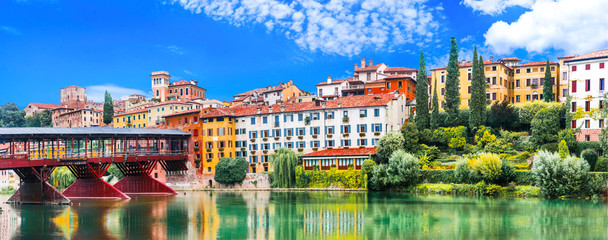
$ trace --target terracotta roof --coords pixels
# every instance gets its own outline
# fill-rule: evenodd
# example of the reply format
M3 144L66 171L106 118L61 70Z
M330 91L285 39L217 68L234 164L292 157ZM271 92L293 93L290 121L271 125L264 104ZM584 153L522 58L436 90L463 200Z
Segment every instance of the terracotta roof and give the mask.
M589 53L577 56L571 59L567 60L568 62L572 61L589 59L605 57L608 57L608 49L604 50L595 51L590 53Z
M372 84L383 83L386 81L383 79L378 79L380 80L376 80L365 83L367 84Z
M385 79L396 79L411 78L410 76L406 75L391 75L384 78Z
M227 110L225 109L221 109L217 108L219 109L214 109L208 113L207 113L200 117L203 118L209 118L225 116L235 116Z
M558 59L573 58L578 56L580 55L573 54L571 55L570 55L562 57L558 57Z
M263 105L250 105L244 106L240 105L226 109L235 115L233 116L245 116L258 114L258 109L260 110L260 114L277 113L281 112L281 106L284 106L284 112L299 112L319 109L323 109L323 106L317 106L315 101L310 102L292 103L276 104L271 106ZM355 107L359 107L382 106L386 105L392 100L396 99L394 94L376 94L374 95L360 95L344 97L340 97L335 100L325 102L325 109L351 108ZM338 107L338 103L340 103L340 107Z
M376 148L350 148L346 149L342 148L338 148L334 149L328 149L314 152L302 155L302 157L322 157L343 156L368 156L376 153L377 152Z
M357 67L355 70L355 72L370 71L375 71L384 63L379 63L381 64L377 64L372 66L361 67Z
M502 61L500 60L504 61L522 61L516 57L509 57L507 58L502 58L497 60Z
M514 68L520 67L535 66L544 66L546 65L546 61L539 61L537 62L531 62L523 64L515 65L511 66ZM558 63L553 62L549 62L550 65L554 65Z
M30 103L30 104L42 109L50 109L59 108L63 106L55 104L39 103Z
M176 116L182 115L196 113L198 113L202 110L200 109L191 109L193 110L181 111L176 113L165 115L162 117L164 118Z
M386 72L413 72L418 70L410 68L404 67L388 67L383 71Z
M322 82L318 84L316 84L316 86L329 85L342 84L340 83L347 81L349 81L353 78L349 78L347 79L342 79L336 80L332 80L331 83L329 83L326 81Z
M280 91L286 88L279 86L272 86L274 87L270 87L262 91L261 93L265 93L270 92Z
M239 97L243 97L250 96L257 92L258 93L262 92L263 90L264 92L264 88L259 88L251 90L232 96L236 98Z
M129 115L137 113L147 112L149 110L145 109L139 109L141 110L136 110L122 113L114 115L113 117L117 117L122 116Z
M154 107L166 105L171 104L183 104L185 105L190 104L188 102L177 99L176 100L172 100L163 102L150 106L150 107Z
M196 85L194 84L189 81L183 80L181 80L176 82L170 83L170 86L185 85Z

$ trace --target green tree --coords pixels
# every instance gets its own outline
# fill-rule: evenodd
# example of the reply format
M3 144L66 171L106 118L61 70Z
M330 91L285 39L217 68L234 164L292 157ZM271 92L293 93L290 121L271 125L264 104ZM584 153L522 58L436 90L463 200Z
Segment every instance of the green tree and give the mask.
M417 158L413 155L402 150L398 150L393 152L389 160L387 171L387 175L389 179L390 184L397 187L406 187L414 185L419 182L421 167Z
M285 148L280 148L274 153L270 155L270 161L272 165L274 170L273 177L273 186L280 188L291 188L296 187L296 174L295 170L298 165L298 158L296 154L292 150Z
M411 123L405 123L401 130L403 137L404 140L403 149L407 151L412 153L417 151L419 147L418 140L419 142L419 132L416 125Z
M599 136L599 142L602 149L605 153L608 153L608 125L605 124L603 128L602 127L601 132ZM608 107L604 107L600 109L600 116L603 120L604 119L608 118ZM603 101L603 106L607 106L608 102L608 92L603 94Z
M433 87L432 107L432 110L430 124L432 130L436 129L441 126L441 122L439 110L439 106L437 92L437 79L435 79Z
M590 171L593 171L595 165L599 157L597 152L593 149L590 148L585 150L581 153L581 157L588 163L590 167Z
M67 167L63 166L64 167L57 167L51 174L49 181L52 186L59 189L64 189L68 187L73 183L76 181L76 177L71 173Z
M0 106L0 127L21 127L25 126L25 111L21 110L20 111L18 107L15 103L9 102L4 105L5 106Z
M402 134L398 132L391 132L381 138L378 142L377 152L375 155L375 162L379 164L387 163L390 157L393 152L403 148L405 142L404 138Z
M551 77L550 64L548 58L547 60L545 70L544 82L543 87L543 97L545 102L551 102L555 100L553 93L553 81Z
M242 157L235 158L221 158L215 168L215 172L214 181L224 184L231 185L242 182L246 175L246 171L248 167L247 161Z
M535 143L539 145L550 142L556 142L558 138L558 134L560 129L559 116L559 112L557 108L548 107L540 110L535 116L532 121L531 126L532 136Z
M447 112L448 116L447 122L454 126L458 121L459 116L460 98L460 90L459 77L460 75L458 61L458 49L456 40L453 36L451 39L451 45L449 59L447 69L446 83L445 90L446 88L445 101L445 111Z
M514 123L517 118L518 120L518 114L515 108L509 103L508 99L503 100L505 101L500 102L496 102L491 105L490 110L488 114L488 125L494 128L499 128L511 130L514 128Z
M112 98L110 94L109 94L106 89L105 94L104 108L103 115L103 122L106 124L108 124L112 123L113 116L114 114L114 110Z
M40 113L40 126L43 127L51 127L53 126L52 121L52 114L50 110L46 109L41 112Z
M566 158L566 157L570 156L570 154L569 149L565 140L561 140L558 147L558 153L562 158Z
M569 128L561 130L558 134L558 141L560 142L564 140L569 150L570 149L575 150L577 142L576 143L576 138L572 129Z
M479 57L479 61L477 58L477 51L475 46L473 59L472 74L471 88L470 111L469 123L470 129L474 129L478 127L486 124L486 107L487 103L486 90L486 82L483 76L484 69L483 68L483 58Z
M429 115L428 102L429 104L428 93L428 81L424 57L424 53L421 51L419 63L419 67L417 75L416 90L416 120L415 120L418 130L422 130L428 128L430 124Z

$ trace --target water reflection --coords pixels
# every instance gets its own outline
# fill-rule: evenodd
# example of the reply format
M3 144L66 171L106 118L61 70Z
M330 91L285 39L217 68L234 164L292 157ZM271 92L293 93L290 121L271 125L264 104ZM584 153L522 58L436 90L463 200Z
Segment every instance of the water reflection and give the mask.
M190 192L173 197L138 197L128 201L85 201L75 202L70 206L2 205L0 216L0 239L14 238L35 239L45 238L74 239L393 239L480 239L484 238L509 239L535 238L546 239L608 239L608 208L606 204L580 201L549 201L537 199L514 199L468 198L436 195L420 196L409 194L318 192ZM9 197L1 196L0 201Z

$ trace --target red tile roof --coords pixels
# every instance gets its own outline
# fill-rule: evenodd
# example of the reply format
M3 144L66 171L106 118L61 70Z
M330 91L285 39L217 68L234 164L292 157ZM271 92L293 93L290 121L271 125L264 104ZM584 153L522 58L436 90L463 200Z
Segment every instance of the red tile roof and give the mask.
M214 109L211 111L207 113L200 117L203 118L209 118L227 116L234 116L230 111L225 109L221 109L217 108L219 109Z
M414 72L418 70L410 68L404 67L388 67L383 71L386 72Z
M267 114L271 112L276 113L281 112L281 106L284 106L284 112L297 112L320 109L324 109L322 105L317 106L315 101L310 102L276 104L271 106L263 105L248 105L244 106L240 105L226 109L236 116L245 116L258 114L258 109L260 110L260 114ZM351 108L355 107L359 107L382 106L386 105L392 100L396 99L394 94L376 94L374 95L360 95L344 97L341 97L335 100L325 102L325 109ZM338 103L340 103L340 107L338 107Z
M125 112L118 114L114 115L114 117L125 116L125 115L129 115L137 113L148 112L148 110L146 109L138 109L140 110L128 111L130 112Z
M30 103L30 104L42 109L50 109L59 108L63 106L55 104L39 103Z
M383 79L378 79L380 80L376 80L365 83L367 84L372 84L383 83L386 81Z
M177 116L181 115L197 113L200 113L201 109L191 109L193 110L181 111L176 113L165 115L162 117L164 118Z
M342 148L339 148L335 149L328 149L314 152L302 155L302 157L322 157L343 156L368 156L376 153L377 152L376 148L350 148L346 149Z
M568 61L572 61L590 59L595 58L608 57L608 49L604 50L595 51L590 53L589 53L577 56L571 59L567 60Z
M329 85L341 84L341 83L346 81L350 81L354 78L349 78L347 79L342 79L336 80L332 80L331 83L329 83L326 81L322 82L318 84L316 84L316 86Z
M381 64L377 64L372 66L361 67L357 67L355 70L355 72L370 71L376 71L382 64L383 66L383 63L379 63Z
M580 55L573 54L571 55L570 55L562 57L558 57L558 59L573 58L578 56Z
M511 66L514 68L520 67L535 66L544 66L546 65L546 61L539 61L537 62L531 62L523 64L515 65ZM550 65L554 65L558 63L553 62L549 62Z
M411 78L410 76L406 75L391 75L384 78L385 79L398 79Z
M181 81L174 82L170 84L170 86L185 85L196 85L194 84L189 81L183 80L179 80Z
M267 88L260 93L263 93L272 92L284 90L285 88L281 86L275 86Z

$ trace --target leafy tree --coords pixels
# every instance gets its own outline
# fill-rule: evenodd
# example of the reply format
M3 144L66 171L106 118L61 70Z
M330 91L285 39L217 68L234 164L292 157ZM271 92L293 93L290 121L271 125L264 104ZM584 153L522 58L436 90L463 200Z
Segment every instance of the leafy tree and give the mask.
M459 74L460 76L458 61L458 49L456 40L453 36L451 39L451 46L448 64L447 69L445 102L446 100L445 109L448 115L448 121L453 127L458 121L459 116L460 98L460 93Z
M113 164L108 168L107 172L110 176L111 177L109 180L108 178L108 183L113 178L115 178L119 180L123 178L124 176L123 174L118 167L114 164Z
M242 182L246 175L246 171L248 167L247 161L242 157L235 158L221 158L215 168L215 173L214 180L217 182L229 185L231 185ZM274 180L276 181L276 177Z
M514 123L517 118L518 120L518 114L515 108L509 103L508 99L506 99L500 103L496 102L491 105L490 110L488 114L488 125L494 128L500 128L504 129L513 130L514 128Z
M565 141L566 144L569 150L570 149L575 150L577 142L576 143L576 138L572 129L568 128L569 129L564 129L559 132L558 135L558 140L561 144L561 141Z
M43 127L51 127L53 126L52 121L52 114L50 110L46 109L41 112L40 113L40 126Z
M454 176L457 183L469 183L472 177L473 177L473 173L471 170L469 165L466 160L461 160L456 163L456 166L454 172Z
M560 128L559 119L559 113L558 109L554 108L543 108L536 114L532 121L531 128L533 139L538 145L550 142L556 142Z
M388 187L390 186L390 182L388 174L387 175L388 164L377 164L379 165L375 165L372 171L372 176L369 181L369 187L373 190L380 191L384 190Z
M76 181L76 178L70 171L67 167L63 166L64 167L57 167L51 174L49 181L53 187L61 189L64 189L70 186L70 185Z
M373 160L369 159L364 161L363 161L361 169L361 177L362 181L367 179L368 181L372 178L372 174L373 170L376 165L376 164ZM364 184L368 184L366 181Z
M585 196L590 194L590 183L591 177L589 173L589 164L585 161L571 157L567 157L562 160L561 156L557 154L542 150L534 157L532 171L536 181L536 185L541 188L541 194L548 198L554 198L567 195L580 196Z
M419 67L417 75L416 90L416 125L419 131L428 128L430 124L429 116L428 101L429 103L428 94L428 81L424 57L424 53L421 51L419 63Z
M497 181L500 177L502 173L502 163L500 158L497 154L487 153L481 153L479 157L473 160L471 164L471 168L476 175L485 181L493 183Z
M604 124L606 125L601 129L601 133L599 136L599 143L602 149L605 153L608 153L608 125ZM603 120L608 118L608 107L603 107L600 111L600 116ZM608 92L603 94L603 106L608 106L608 96ZM567 98L570 99L570 98L571 97Z
M34 112L31 116L27 116L24 118L25 122L24 126L27 127L52 127L51 113L48 109L41 112Z
M483 66L483 58L477 59L477 51L475 46L472 67L471 97L470 102L470 110L469 123L470 129L474 129L481 125L485 125L487 97L486 96L486 84L485 79L482 75L484 71Z
M111 95L106 90L105 93L104 109L103 116L103 121L105 124L109 124L113 122L112 121L114 113L113 103Z
M295 152L289 149L285 148L280 148L274 153L270 155L270 161L274 169L274 177L273 186L280 188L292 188L296 186L296 178L295 169L298 165L298 158Z
M566 158L566 157L570 156L570 154L569 149L565 140L561 140L558 147L558 153L562 158Z
M389 179L390 184L397 187L406 187L414 185L419 182L421 168L418 159L413 155L402 150L397 150L390 157L388 166L387 171L387 175Z
M431 115L430 124L431 129L436 129L442 125L442 120L440 119L439 106L438 98L437 93L437 79L435 79L433 90L434 90L432 100L432 111Z
M375 156L375 162L379 164L388 163L390 157L392 153L403 148L405 142L404 138L402 134L397 132L391 132L381 138L378 142L377 152Z
M592 170L593 172L593 167L591 166L595 166L599 157L597 152L593 149L586 149L581 153L581 157L589 164L591 172Z
M405 123L403 126L401 131L404 139L403 149L407 151L408 152L413 152L417 151L419 146L418 144L419 138L418 139L419 133L419 132L416 125L412 123Z
M550 102L554 101L553 88L553 80L552 82L550 67L549 60L547 59L545 70L544 82L543 87L543 97L545 102Z
M0 127L23 127L25 124L25 111L19 110L18 106L14 103L9 102L4 105L5 106L0 106Z

